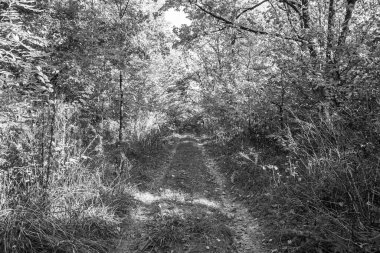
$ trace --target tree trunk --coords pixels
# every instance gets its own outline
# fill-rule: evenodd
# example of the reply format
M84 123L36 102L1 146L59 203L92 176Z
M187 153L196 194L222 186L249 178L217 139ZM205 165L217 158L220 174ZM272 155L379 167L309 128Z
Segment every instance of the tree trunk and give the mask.
M281 129L285 129L285 122L284 113L285 99L285 95L286 91L285 90L284 83L282 80L281 85L281 104L279 109L280 119L280 123Z
M335 14L336 16L335 5L335 0L329 0L328 19L327 37L326 52L325 73L325 74L327 81L328 82L332 82L332 86L340 82L340 77L339 68L337 63L334 58L335 58L335 56L333 52L334 40Z
M343 52L343 48L342 48L346 42L347 37L349 32L349 24L352 18L353 13L357 0L347 0L346 12L344 20L342 26L342 30L339 37L336 52L335 51L334 63L338 65L340 61Z
M44 168L45 146L45 142L44 144L45 138L45 106L44 104L42 109L41 130L41 140L40 138L41 144L41 152L40 156L41 156L40 162L41 170L39 174L39 182L41 187L44 187Z
M333 62L333 56L332 52L334 36L335 18L335 0L330 0L329 2L328 17L327 40L326 55L326 59L327 65L326 63L326 68L329 69L329 64L332 64Z
M56 114L56 111L55 102L52 106L53 113L51 119L50 130L50 134L49 151L47 163L47 168L46 181L44 186L46 190L47 189L49 185L50 176L51 172L52 154L53 145L54 137L54 130ZM49 109L50 111L50 108Z
M311 26L310 25L311 21L309 9L309 0L302 0L301 11L301 28L304 28L307 32L311 32L310 31ZM316 58L317 57L317 53L315 48L315 44L313 40L314 39L307 39L308 43L308 47L310 55L312 58Z
M123 132L122 134L123 126L123 98L122 81L123 83L122 77L122 73L120 69L120 91L119 89L120 94L120 98L119 113L119 143L121 143L123 138Z

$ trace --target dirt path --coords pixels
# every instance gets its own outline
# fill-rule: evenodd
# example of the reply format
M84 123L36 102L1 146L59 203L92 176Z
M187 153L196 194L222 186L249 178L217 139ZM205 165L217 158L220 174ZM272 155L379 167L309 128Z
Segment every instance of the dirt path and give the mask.
M256 221L249 214L247 209L239 203L235 203L231 200L231 196L225 190L225 181L216 164L197 139L190 136L181 136L169 155L168 160L160 169L159 174L155 178L149 192L142 192L135 189L130 192L139 203L132 213L127 235L115 252L119 253L124 252L218 252L261 253L266 252L261 245L261 235Z

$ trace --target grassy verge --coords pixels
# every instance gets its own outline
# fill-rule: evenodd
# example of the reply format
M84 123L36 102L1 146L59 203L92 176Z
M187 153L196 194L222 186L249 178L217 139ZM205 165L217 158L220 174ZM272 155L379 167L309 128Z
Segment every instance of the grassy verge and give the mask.
M209 140L207 146L209 153L213 154L222 170L229 180L229 186L237 198L246 202L255 216L260 217L262 223L266 229L268 242L275 252L378 252L380 248L379 174L378 167L378 154L375 148L365 154L362 147L357 147L356 141L360 139L357 133L351 133L327 124L308 123L300 121L296 132L289 131L281 136L264 136L249 140L243 136L236 136L221 142L217 139Z
M34 189L26 200L10 203L4 203L1 210L0 221L0 252L16 252L20 253L27 252L107 252L114 239L119 236L120 226L122 217L118 215L117 211L129 205L130 201L127 196L122 196L120 192L114 192L112 188L101 184L95 176L89 174L82 177L86 182L77 181L70 185L60 183L47 190L41 189Z
M161 159L164 151L156 145L142 145L138 151L139 157L134 157L129 154L129 150L112 147L107 150L112 156L100 153L92 158L76 156L72 156L67 164L52 171L51 180L47 188L40 185L38 168L22 168L22 172L31 170L31 174L20 175L13 171L3 171L1 175L0 236L0 252L20 253L41 252L55 252L59 253L74 252L98 253L109 252L114 246L117 239L122 238L130 223L130 211L136 203L128 189L128 185L133 183L146 188L152 178L144 177L145 169L155 169L154 163ZM120 166L120 153L124 154L124 163Z

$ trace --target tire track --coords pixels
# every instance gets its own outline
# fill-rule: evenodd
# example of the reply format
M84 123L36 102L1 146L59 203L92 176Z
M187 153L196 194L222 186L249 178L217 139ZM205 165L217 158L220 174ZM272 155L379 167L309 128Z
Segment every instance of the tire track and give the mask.
M202 152L202 155L209 173L214 177L219 189L222 193L221 200L222 198L222 212L229 217L232 218L228 225L235 232L234 243L238 253L263 253L267 251L261 243L263 237L263 233L260 230L257 220L251 216L248 209L240 203L232 201L232 197L225 191L226 187L225 177L220 173L219 168L214 160L207 153L204 147L200 144L198 145Z

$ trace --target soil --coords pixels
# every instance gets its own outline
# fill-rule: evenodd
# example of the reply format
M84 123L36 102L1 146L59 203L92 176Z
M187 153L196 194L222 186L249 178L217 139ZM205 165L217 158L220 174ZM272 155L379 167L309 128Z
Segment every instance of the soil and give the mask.
M143 191L141 188L129 186L125 191L133 196L137 203L126 220L124 228L124 235L118 244L117 248L112 251L116 253L131 252L219 252L260 253L269 252L262 244L263 234L256 219L251 215L243 204L233 200L231 193L227 189L225 180L212 156L207 151L201 140L192 135L181 135L171 139L172 143L168 147L166 154L159 157L159 167L149 169L143 172L147 177L152 179L149 183L149 187Z

